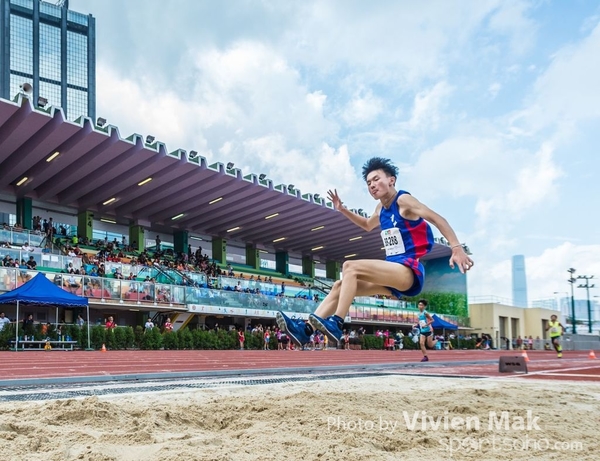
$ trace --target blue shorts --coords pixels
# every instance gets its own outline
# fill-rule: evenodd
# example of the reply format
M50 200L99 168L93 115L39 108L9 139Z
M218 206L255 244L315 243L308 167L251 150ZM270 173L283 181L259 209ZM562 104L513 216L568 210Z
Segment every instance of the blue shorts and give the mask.
M417 296L422 290L424 282L424 277L425 273L424 266L416 259L406 257L402 255L395 256L386 257L386 261L393 262L404 265L412 270L414 275L414 280L412 286L404 292L392 287L386 287L391 291L392 295L398 298Z

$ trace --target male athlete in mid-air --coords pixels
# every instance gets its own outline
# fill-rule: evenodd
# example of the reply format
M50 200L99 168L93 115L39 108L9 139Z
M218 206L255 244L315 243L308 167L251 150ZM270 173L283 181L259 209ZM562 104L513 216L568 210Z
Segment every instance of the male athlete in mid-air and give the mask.
M366 218L353 213L344 206L336 190L327 193L335 209L364 230L371 231L379 226L386 253L386 260L349 260L343 264L343 280L335 282L330 292L305 324L304 320L290 318L280 311L276 316L278 326L287 333L298 346L307 343L313 330L320 330L335 342L339 342L343 334L343 323L355 296L393 295L399 298L416 296L421 292L424 280L424 268L420 261L433 247L433 234L428 223L432 223L448 241L451 248L450 267L457 265L462 274L468 271L474 264L463 248L454 231L444 218L420 202L407 192L396 188L398 170L390 160L376 157L369 160L363 167L363 176L371 196L379 202L372 216Z

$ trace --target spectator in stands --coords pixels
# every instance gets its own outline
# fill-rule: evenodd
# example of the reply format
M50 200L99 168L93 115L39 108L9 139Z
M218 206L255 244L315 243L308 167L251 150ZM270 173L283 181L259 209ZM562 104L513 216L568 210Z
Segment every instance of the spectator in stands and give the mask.
M0 331L2 331L4 329L5 325L10 324L10 319L9 319L6 317L4 312L0 312Z
M238 333L238 338L240 346L240 350L244 350L245 337L244 332L242 328L239 328Z
M23 321L23 331L28 335L29 335L33 334L34 324L33 314L29 314Z
M31 252L35 251L35 248L28 243L26 242L22 247L22 251L27 252Z
M159 236L160 235L157 235L155 241L156 251L159 252L160 252L161 248L161 240Z
M36 270L37 264L33 256L30 256L28 262L27 260L26 267L30 270Z
M76 325L78 325L80 327L84 326L85 322L81 314L79 314L76 320Z
M170 332L173 331L173 326L171 322L171 317L167 318L164 324L164 329L166 332Z
M154 323L152 321L151 317L148 317L148 318L145 324L145 332L151 331L154 327Z
M107 321L105 323L106 328L108 329L112 329L117 327L117 325L114 321L113 316L109 316Z

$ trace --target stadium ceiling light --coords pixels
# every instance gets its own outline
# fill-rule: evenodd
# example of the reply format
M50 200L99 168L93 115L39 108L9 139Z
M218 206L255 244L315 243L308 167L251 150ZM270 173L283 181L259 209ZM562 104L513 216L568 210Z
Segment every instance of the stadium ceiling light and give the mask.
M381 247L381 250L385 250L385 247Z
M191 159L196 159L194 158L198 157L198 153L199 152L191 150L193 151L190 151L188 158Z
M362 239L362 236L359 236L351 238L350 237L349 241L354 241Z
M324 246L318 246L316 247L311 249L311 251L316 251L324 248Z
M100 221L103 222L112 224L116 224L116 221L111 219L105 218L101 218Z
M279 213L275 213L273 214L272 214L268 216L267 216L263 219L267 220L275 217L279 215Z
M351 258L357 256L356 252L355 254L352 254L344 256L344 258Z
M319 264L320 264L320 261L316 260L313 260L314 263Z
M151 180L152 182L152 178L150 177L138 183L138 186L142 186L150 182Z
M184 216L184 213L181 213L171 218L171 220L175 220L179 219Z
M152 144L155 140L155 137L150 135L149 134L146 138L146 144L148 145Z
M201 237L191 236L190 239L195 240L202 241L203 239Z
M37 104L39 108L44 108L47 104L48 106L48 99L40 96L38 99Z
M234 168L235 164L233 162L229 162L228 164L227 162L226 169L229 170L230 170Z
M17 182L16 186L20 186L24 184L28 179L28 177L24 177L18 182Z
M269 252L265 250L259 250L260 253L264 253L268 254Z
M274 240L273 239L273 243L276 243L287 239L284 237L280 237L282 238L278 238Z
M217 198L209 202L208 204L211 205L220 201L223 200L223 197L218 197L220 198Z
M311 231L315 231L323 229L325 226L323 225L321 226L319 226L311 229Z
M264 181L266 179L267 175L263 173L264 174L260 174L258 179L260 180L258 181Z
M230 229L229 228L226 232L230 233L228 232L233 232L242 228L240 226L236 226L236 227Z
M103 203L104 206L108 205L116 200L116 199L117 198L113 197L104 202Z
M57 151L50 156L46 159L46 162L50 162L60 155L60 153L61 152Z
M97 120L97 121L96 125L101 128L107 123L107 120L105 118L99 117Z

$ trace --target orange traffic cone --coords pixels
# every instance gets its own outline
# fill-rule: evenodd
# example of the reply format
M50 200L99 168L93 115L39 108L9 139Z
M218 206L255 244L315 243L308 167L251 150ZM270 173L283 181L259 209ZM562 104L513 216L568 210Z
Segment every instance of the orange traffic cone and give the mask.
M526 351L524 350L523 349L522 356L524 358L525 362L529 362L529 359Z
M105 344L103 344L101 350L101 352L107 352L107 350Z
M588 354L589 359L595 359L597 358L594 351L592 350L590 350L589 355Z

